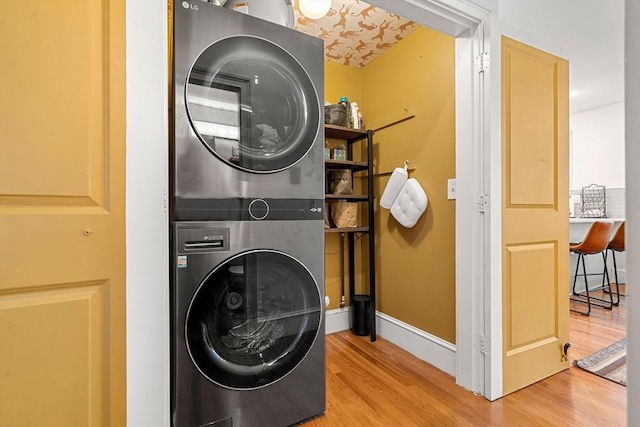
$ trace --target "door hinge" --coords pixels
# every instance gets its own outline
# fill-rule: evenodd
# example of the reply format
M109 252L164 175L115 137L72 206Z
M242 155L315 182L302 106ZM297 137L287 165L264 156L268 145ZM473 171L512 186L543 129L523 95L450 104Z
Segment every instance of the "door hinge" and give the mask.
M168 194L166 186L163 190L163 207L164 213L167 213L168 211Z
M487 194L481 194L478 198L477 207L478 205L478 212L483 213L487 212L489 209L489 195Z
M489 68L490 62L490 56L489 52L483 52L483 53L477 56L474 60L474 72L479 73L483 72Z
M490 354L490 339L484 335L482 334L475 334L474 337L474 345L481 353L486 354Z

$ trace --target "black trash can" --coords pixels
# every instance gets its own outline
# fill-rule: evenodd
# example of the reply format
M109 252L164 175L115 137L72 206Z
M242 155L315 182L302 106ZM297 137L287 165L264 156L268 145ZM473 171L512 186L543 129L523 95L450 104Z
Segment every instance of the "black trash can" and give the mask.
M354 334L361 336L368 335L370 332L370 295L354 295L351 304L351 327Z

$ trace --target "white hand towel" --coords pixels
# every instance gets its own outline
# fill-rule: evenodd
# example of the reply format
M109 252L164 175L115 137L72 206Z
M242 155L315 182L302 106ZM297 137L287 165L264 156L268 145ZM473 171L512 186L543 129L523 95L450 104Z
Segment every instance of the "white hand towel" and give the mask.
M410 178L403 186L400 192L391 206L391 214L400 224L407 228L411 228L415 225L422 214L426 210L428 203L428 199L426 194L418 182L415 178Z
M408 178L408 172L406 168L395 168L391 176L379 201L379 205L384 208L389 209L400 192L400 191Z

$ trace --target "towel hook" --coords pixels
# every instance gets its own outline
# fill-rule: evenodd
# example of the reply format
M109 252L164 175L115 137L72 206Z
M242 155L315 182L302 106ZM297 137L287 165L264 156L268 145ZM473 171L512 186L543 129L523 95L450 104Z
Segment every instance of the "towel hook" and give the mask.
M410 161L406 160L404 162L404 169L407 170L408 170L409 162Z

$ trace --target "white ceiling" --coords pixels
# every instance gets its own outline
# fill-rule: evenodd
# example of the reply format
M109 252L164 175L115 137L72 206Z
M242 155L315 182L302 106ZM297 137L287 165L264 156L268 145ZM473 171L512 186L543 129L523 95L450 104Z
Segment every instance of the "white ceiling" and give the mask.
M570 106L571 114L615 103L624 101L624 0L504 0L499 2L498 18L525 31L545 38L564 50L567 54L570 62Z

